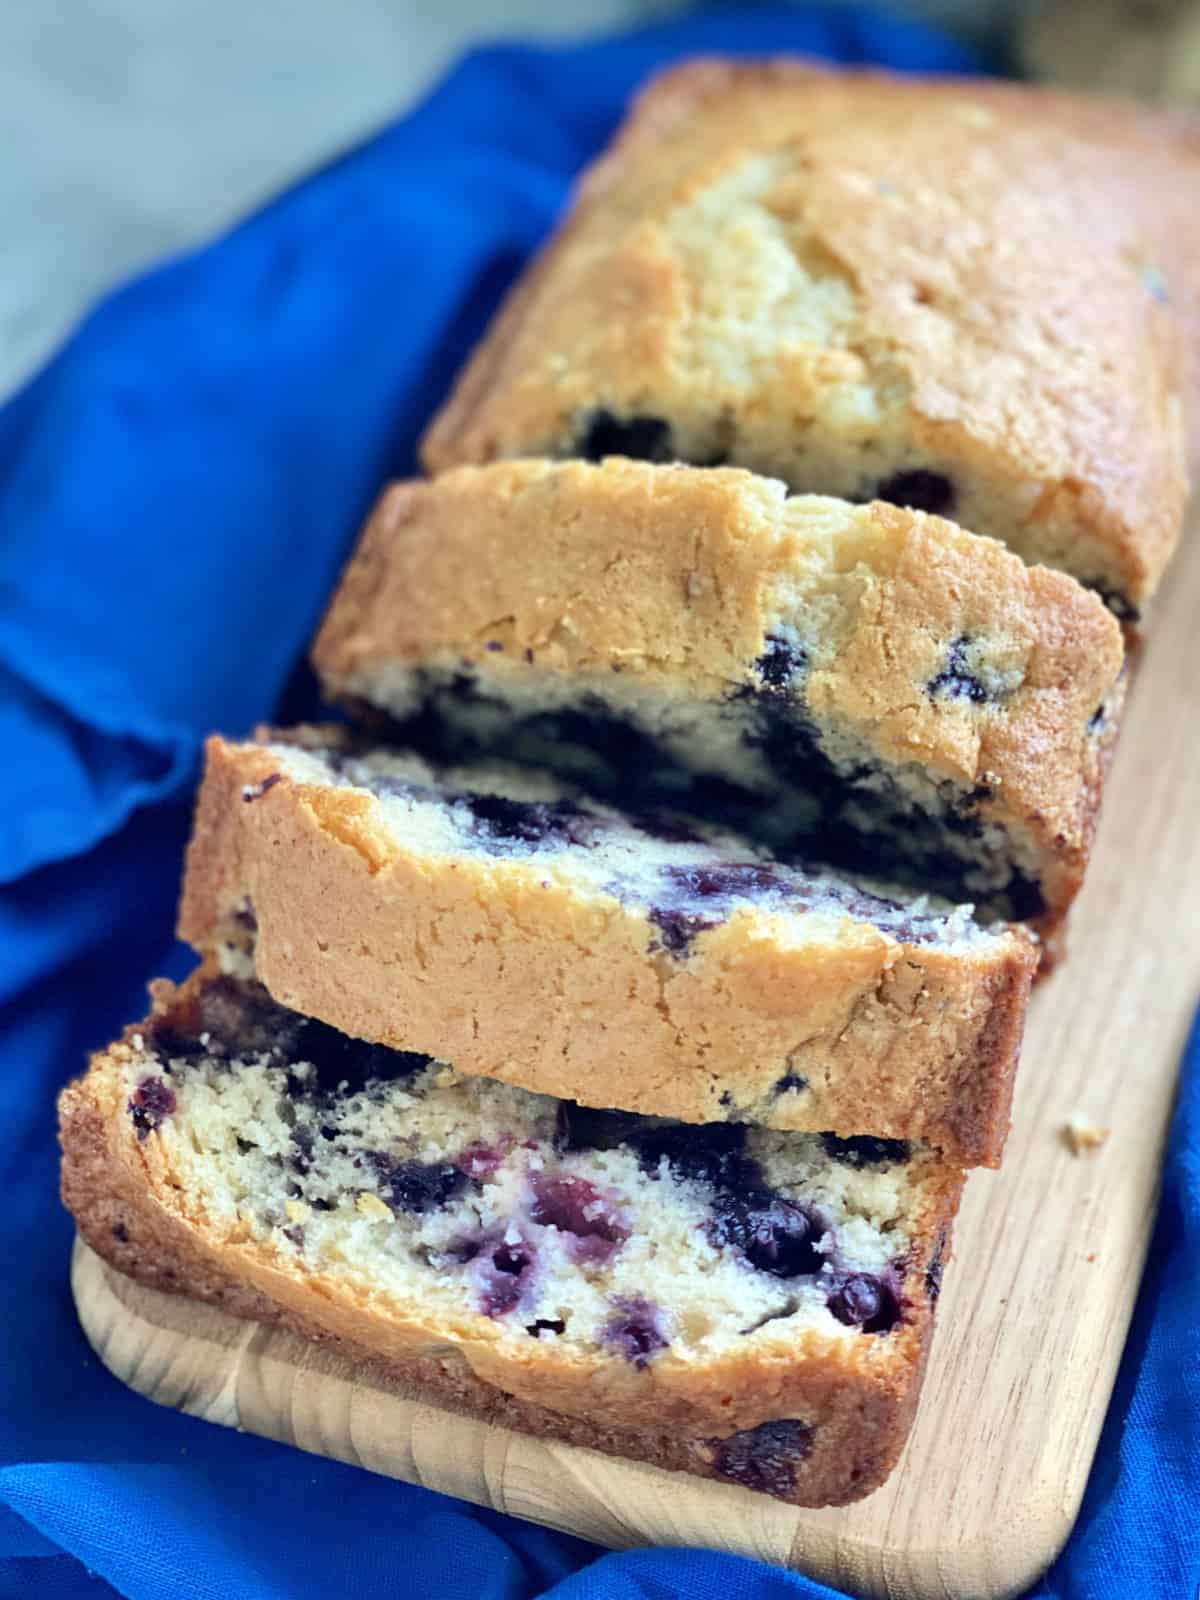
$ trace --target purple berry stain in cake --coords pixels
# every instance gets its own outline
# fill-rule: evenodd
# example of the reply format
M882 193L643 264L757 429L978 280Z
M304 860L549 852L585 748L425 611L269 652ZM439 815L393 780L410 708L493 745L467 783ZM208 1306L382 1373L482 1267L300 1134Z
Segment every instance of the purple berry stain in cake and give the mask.
M488 1242L474 1257L474 1266L481 1293L480 1304L485 1315L496 1317L510 1313L526 1298L531 1287L536 1265L536 1255L531 1244L519 1237L513 1239L505 1238Z
M470 1178L477 1180L490 1176L502 1166L512 1146L512 1137L507 1135L499 1144L477 1142L466 1146L454 1163Z
M762 690L768 694L789 695L796 679L801 676L807 666L807 655L798 645L778 635L767 635L764 651L755 664Z
M542 1171L533 1174L531 1181L532 1197L529 1210L531 1219L540 1225L554 1228L568 1237L568 1252L577 1263L599 1263L609 1260L630 1235L628 1224L618 1211L611 1196L605 1194L589 1180L563 1173Z
M443 1162L427 1163L415 1160L392 1161L388 1156L373 1151L368 1157L379 1178L379 1197L397 1214L424 1215L443 1207L463 1190L471 1180L459 1166Z
M746 1488L780 1497L787 1497L795 1488L798 1466L812 1450L813 1430L809 1425L794 1419L778 1419L714 1442L714 1469L719 1476Z
M470 792L456 797L456 804L464 806L471 816L474 833L491 849L502 846L532 849L556 849L568 844L585 846L593 842L603 822L568 800L552 802L527 802L498 795Z
M971 642L968 636L962 634L952 642L947 654L945 668L927 683L926 692L931 698L964 699L980 705L990 699L987 690L982 682L970 669L968 654Z
M177 1103L175 1093L161 1076L148 1076L141 1079L128 1102L128 1109L139 1140L144 1140L152 1131L157 1130L165 1119L175 1111Z
M774 1094L779 1095L790 1093L800 1093L808 1089L809 1085L808 1080L801 1075L789 1072L777 1079L774 1088Z
M947 516L953 511L956 499L956 492L952 481L944 474L927 469L913 469L898 472L877 485L872 498L907 508L943 516Z
M669 1347L669 1341L666 1337L660 1308L643 1298L615 1299L616 1315L606 1323L602 1332L603 1341L616 1350L638 1370L644 1369L655 1354Z
M686 956L697 934L726 922L738 900L750 899L791 886L774 868L755 862L747 862L710 867L669 865L661 869L655 901L647 913L647 919L658 931L657 945L678 957ZM804 904L802 895L794 891L789 894L789 903Z
M893 1293L886 1283L871 1274L856 1272L847 1275L839 1280L826 1301L831 1314L844 1325L860 1327L864 1332L886 1333L895 1326L900 1316L899 1306Z
M767 1190L721 1194L714 1199L708 1233L715 1246L735 1249L753 1269L783 1279L817 1275L826 1257L818 1247L829 1230L816 1211Z

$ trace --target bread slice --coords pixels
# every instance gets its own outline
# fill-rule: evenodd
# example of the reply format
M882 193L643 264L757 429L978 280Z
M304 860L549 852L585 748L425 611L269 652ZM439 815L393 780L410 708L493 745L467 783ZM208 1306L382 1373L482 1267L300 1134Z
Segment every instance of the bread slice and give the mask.
M804 490L939 511L1097 589L1127 618L1152 594L1179 536L1187 492L1185 406L1200 305L1200 139L1175 119L1010 85L827 71L799 61L698 61L662 74L643 92L610 151L587 173L566 223L514 291L424 440L429 470L516 456L622 456L744 466Z
M60 1098L64 1198L88 1243L121 1270L155 1287L197 1296L333 1343L382 1372L509 1425L763 1490L797 1504L839 1503L862 1496L884 1479L899 1453L916 1401L962 1176L920 1147L774 1133L727 1124L703 1128L589 1110L472 1076L428 1057L362 1043L274 1005L260 987L203 970L181 989L158 985L153 1015L104 1052Z
M615 812L541 776L491 767L436 772L417 757L361 749L336 728L269 735L265 743L211 742L188 863L180 928L184 939L252 969L278 1001L357 1037L445 1056L458 1068L592 1105L698 1121L754 1122L773 1127L926 1139L962 1164L999 1162L1036 948L1023 932L979 926L965 908L779 861L714 828Z
M787 494L782 484L737 470L658 466L615 459L602 464L521 462L455 470L430 483L400 483L385 494L344 577L317 641L313 659L329 693L392 719L392 736L448 761L496 755L552 768L625 806L678 804L759 836L779 854L796 852L976 904L986 916L1030 918L1045 936L1060 923L1084 876L1123 697L1121 629L1099 600L1063 574L1026 566L1001 546L922 513Z

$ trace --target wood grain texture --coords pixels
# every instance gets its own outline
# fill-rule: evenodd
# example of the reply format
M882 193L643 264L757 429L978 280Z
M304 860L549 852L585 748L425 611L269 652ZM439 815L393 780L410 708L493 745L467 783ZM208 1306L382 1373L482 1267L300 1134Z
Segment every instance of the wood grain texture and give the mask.
M852 1593L906 1600L981 1600L1020 1593L1055 1556L1076 1515L1118 1363L1147 1245L1177 1070L1200 979L1200 751L1195 708L1200 676L1200 538L1192 537L1169 574L1138 670L1092 872L1072 921L1069 960L1036 993L1019 1081L1013 1134L1002 1172L974 1174L968 1186L918 1422L898 1470L883 1488L855 1507L800 1511L742 1491L499 1430L359 1377L335 1357L281 1333L138 1287L77 1245L73 1283L83 1327L102 1361L139 1392L173 1406L619 1547L648 1543L711 1545L797 1568ZM1102 1147L1072 1155L1061 1130L1076 1113L1113 1132Z

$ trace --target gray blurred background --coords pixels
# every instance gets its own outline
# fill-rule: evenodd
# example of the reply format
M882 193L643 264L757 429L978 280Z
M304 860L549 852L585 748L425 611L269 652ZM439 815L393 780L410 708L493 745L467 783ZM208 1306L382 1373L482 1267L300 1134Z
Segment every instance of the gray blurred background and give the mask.
M5 237L0 256L0 396L29 374L97 295L130 272L220 229L292 178L401 112L465 46L502 35L557 37L599 31L688 9L685 0L308 0L0 0L0 207ZM1018 0L911 0L896 7L989 40L1002 38L1025 8ZM1104 0L1084 0L1047 9L1092 17L1114 8ZM1156 8L1143 2L1117 12L1193 10L1192 0L1166 0ZM1078 57L1078 31L1070 18L1068 56Z

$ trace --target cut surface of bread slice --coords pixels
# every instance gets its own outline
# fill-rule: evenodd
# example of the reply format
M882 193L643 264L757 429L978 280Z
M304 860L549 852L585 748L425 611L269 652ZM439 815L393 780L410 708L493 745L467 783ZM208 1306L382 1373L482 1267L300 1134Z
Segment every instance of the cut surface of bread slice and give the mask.
M696 62L663 74L643 92L610 151L586 174L567 222L517 285L424 441L428 469L516 456L621 456L744 466L804 490L938 511L1036 561L1071 572L1130 618L1154 590L1179 536L1187 491L1185 416L1189 358L1200 320L1200 232L1194 200L1200 178L1200 140L1168 118L1015 86L839 71L786 60L764 63Z
M64 1197L91 1247L141 1281L289 1325L520 1426L761 1489L799 1504L840 1503L875 1488L896 1460L915 1404L962 1176L917 1145L776 1133L726 1124L706 1128L591 1110L457 1072L437 1059L360 1042L275 1005L260 986L203 970L181 989L158 985L154 1014L103 1053L61 1099Z
M278 1001L363 1039L445 1055L459 1068L586 1103L697 1122L736 1121L793 1129L925 1139L964 1165L999 1161L1036 948L1023 930L979 925L968 909L818 869L784 865L728 833L671 817L620 814L546 778L507 768L432 769L418 757L359 747L339 729L308 729L240 745L212 740L188 862L180 930L195 947L252 968Z
M1046 935L1061 921L1084 876L1124 693L1121 629L1100 601L1064 574L1026 565L1001 546L922 513L787 494L783 485L737 470L658 466L613 459L599 465L527 461L456 470L431 483L401 483L385 494L335 597L313 653L316 667L332 695L390 718L390 737L449 762L496 756L551 769L624 806L677 805L759 837L781 856L796 852L978 905L983 916L1030 919Z

